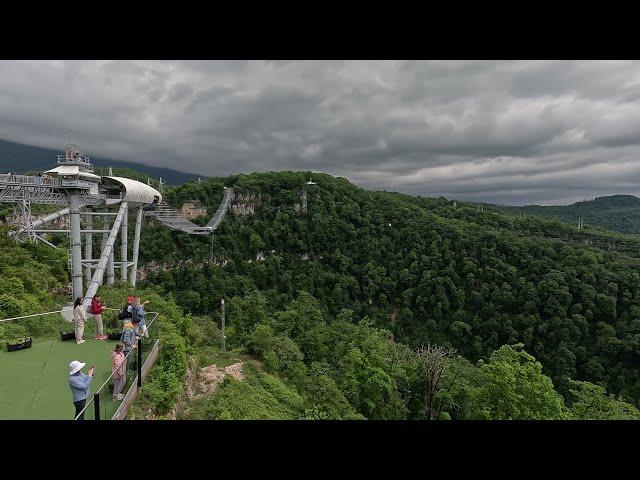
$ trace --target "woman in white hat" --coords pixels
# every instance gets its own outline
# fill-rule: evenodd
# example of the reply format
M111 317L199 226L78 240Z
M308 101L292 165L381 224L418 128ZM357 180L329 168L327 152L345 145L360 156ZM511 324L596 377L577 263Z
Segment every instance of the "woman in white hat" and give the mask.
M90 387L95 371L95 366L93 366L88 370L88 374L81 373L81 371L87 363L82 363L74 359L69 365L70 372L69 381L69 385L72 393L73 403L76 411L74 418L81 412L85 405L90 392ZM84 420L84 412L79 419Z

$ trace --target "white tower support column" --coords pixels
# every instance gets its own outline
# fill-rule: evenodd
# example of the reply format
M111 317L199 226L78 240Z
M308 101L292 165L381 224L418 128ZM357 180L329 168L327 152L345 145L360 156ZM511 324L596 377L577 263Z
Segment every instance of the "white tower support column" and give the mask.
M101 241L100 252L103 252L105 248L108 237L108 233L103 233L102 239ZM103 229L105 230L109 230L110 228L110 217L106 215L103 219ZM100 279L100 285L104 284L103 283L103 275Z
M81 229L80 224L80 197L76 193L70 196L70 237L71 249L72 271L72 276L73 298L81 297L83 295L82 266Z
M91 281L84 297L83 305L88 306L96 293L101 283L108 260L113 258L113 250L118 232L121 226L123 215L123 213L128 209L127 202L123 202L120 206L120 208L106 241Z
M93 242L92 237L92 233L86 233L85 242L85 263L86 261L85 273L87 285L88 286L92 276L92 244ZM93 230L93 215L91 215L91 209L89 206L89 213L86 217L86 226L89 231Z
M136 218L133 249L133 257L132 261L133 263L130 276L130 281L131 285L135 287L137 278L137 267L139 255L139 247L141 230L143 214L143 208L142 206L137 209Z
M120 230L121 240L121 251L120 260L121 280L124 284L127 280L127 276L128 268L127 270L128 251L128 210L125 210L123 214L121 226Z
M114 284L115 269L114 260L114 256L113 249L111 249L111 252L108 260L107 281L107 285L109 286Z
M115 266L113 260L113 248L111 248L111 255L109 255L109 262L107 265L107 285L113 285L113 284L115 277ZM115 226L116 222L114 219L113 223Z

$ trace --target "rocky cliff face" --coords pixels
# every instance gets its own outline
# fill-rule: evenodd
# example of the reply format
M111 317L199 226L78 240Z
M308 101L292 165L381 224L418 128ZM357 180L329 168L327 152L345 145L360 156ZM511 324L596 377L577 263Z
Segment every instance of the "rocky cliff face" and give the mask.
M207 209L198 202L192 201L190 202L185 202L182 206L180 211L183 216L188 219L194 219L200 216L207 215Z
M255 214L262 202L262 195L255 193L245 193L235 192L230 207L236 217L243 217L249 215ZM309 194L306 188L303 188L299 193L300 201L295 203L293 206L295 208L296 212L302 215L308 213L308 202ZM318 196L317 191L314 198Z
M230 208L236 217L242 217L254 214L261 203L261 195L254 193L245 193L235 192L231 203Z
M300 195L300 202L296 203L294 206L296 210L299 214L306 214L307 212L307 192L305 188L299 195Z

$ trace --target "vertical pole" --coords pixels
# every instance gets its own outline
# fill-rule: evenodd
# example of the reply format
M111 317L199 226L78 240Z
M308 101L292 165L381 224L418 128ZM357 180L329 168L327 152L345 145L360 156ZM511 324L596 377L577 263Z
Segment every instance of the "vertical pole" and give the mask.
M222 333L221 348L222 352L225 352L226 347L225 326L225 306L224 299L222 299L221 302L221 329Z
M85 268L85 272L87 287L91 280L92 274L92 266L91 262L92 258L92 233L87 233L85 239L85 261L87 261L87 265ZM93 230L93 215L91 215L92 211L91 207L88 208L89 215L86 216L86 220L87 230Z
M82 267L81 261L82 259L81 238L80 219L80 210L79 206L80 200L79 195L73 194L70 197L70 212L71 248L72 270L72 281L73 295L74 299L83 296Z
M105 248L109 234L105 232L103 235L101 243L100 252L101 256ZM110 217L108 216L104 216L103 219L103 229L106 230L110 230ZM100 285L104 284L103 283L104 278L100 278Z
M104 275L105 270L107 266L108 259L114 248L117 235L121 225L123 215L128 207L127 202L123 202L120 206L118 213L109 232L109 236L101 253L91 281L86 293L87 307L90 302L90 300L97 292L99 286Z
M127 280L127 261L128 257L127 253L128 245L128 210L125 210L122 220L121 227L121 253L120 257L121 263L121 280L124 284Z
M137 369L138 379L137 384L138 388L142 387L142 342L141 337L139 340L138 338L137 349Z
M137 209L136 219L133 250L133 265L132 265L130 281L132 286L135 287L136 283L137 271L137 266L139 255L139 249L140 237L142 222L143 210L142 206Z
M108 260L107 281L107 285L112 285L114 284L115 268L114 261L114 257L113 250L110 255Z
M94 419L96 420L100 420L100 400L99 393L95 393L93 396L94 400Z
M114 248L111 249L111 251L110 255L108 259L107 278L107 285L113 285L114 283L114 255L115 245L114 243Z

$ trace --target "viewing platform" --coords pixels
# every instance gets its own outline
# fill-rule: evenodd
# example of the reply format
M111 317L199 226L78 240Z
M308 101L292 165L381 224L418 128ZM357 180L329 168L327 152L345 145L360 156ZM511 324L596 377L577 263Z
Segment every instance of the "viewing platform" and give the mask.
M138 349L131 350L126 376L127 380L122 392L124 399L120 401L114 400L112 394L112 352L118 340L94 340L95 322L88 320L84 333L85 343L76 344L75 340L47 339L34 339L32 346L23 350L8 352L3 341L0 353L0 420L73 420L75 412L69 385L69 363L75 359L87 365L82 370L85 374L95 364L95 375L90 387L90 395L87 399L84 415L84 420L101 420L124 419L158 354L159 345L156 320L159 313L147 311L147 325L149 338L142 337L140 341L140 368L138 368ZM68 331L73 330L73 323L69 323Z

